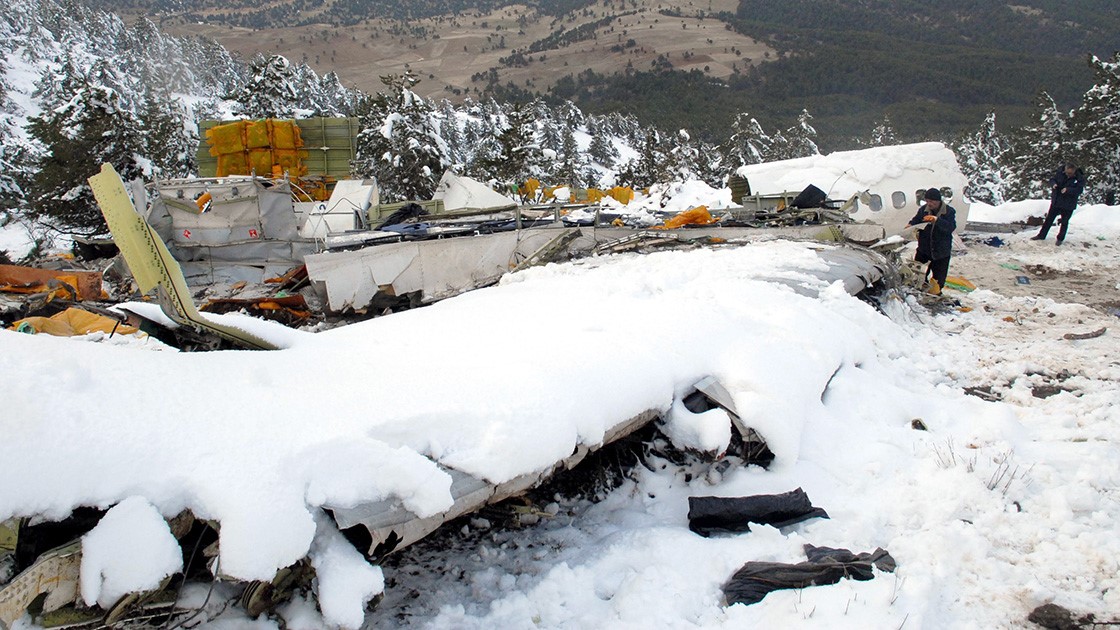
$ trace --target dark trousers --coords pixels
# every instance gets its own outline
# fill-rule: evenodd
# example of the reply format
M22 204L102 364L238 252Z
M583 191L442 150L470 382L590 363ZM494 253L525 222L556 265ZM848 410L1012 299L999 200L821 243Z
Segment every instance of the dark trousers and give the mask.
M950 261L950 256L945 258L930 261L927 270L927 275L932 274L933 279L937 281L939 287L944 288L947 277Z
M1044 240L1053 224L1060 217L1059 231L1057 237L1057 241L1061 242L1065 239L1070 219L1074 210L1064 210L1055 208L1052 203L1038 236Z

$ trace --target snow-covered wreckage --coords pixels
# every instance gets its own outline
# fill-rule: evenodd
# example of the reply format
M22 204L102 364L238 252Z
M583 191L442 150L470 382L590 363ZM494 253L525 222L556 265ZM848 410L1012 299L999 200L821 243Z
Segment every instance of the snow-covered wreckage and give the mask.
M216 178L162 183L152 208L135 209L123 184L109 167L90 181L141 290L156 291L169 325L195 328L266 353L218 353L205 362L172 353L138 353L92 343L76 352L86 387L105 395L97 406L78 410L76 418L47 412L39 403L49 384L33 384L13 394L11 408L24 430L13 432L14 469L36 481L6 494L0 513L11 548L8 579L0 589L0 626L9 626L28 611L75 610L91 619L115 621L155 605L173 606L155 596L172 581L207 575L246 583L242 604L255 614L271 608L294 583L313 583L326 622L343 627L359 626L365 605L385 587L376 559L417 541L451 519L524 492L604 446L654 421L683 449L719 458L728 452L732 432L764 440L767 432L758 410L775 404L741 381L728 362L742 344L719 348L687 332L688 325L715 300L740 303L711 325L731 331L743 326L765 327L766 317L749 309L754 295L817 307L876 286L892 272L889 260L869 249L808 238L880 240L883 228L856 224L793 227L767 232L714 226L658 231L566 224L548 209L523 224L521 210L481 231L475 209L466 209L467 224L427 226L445 237L416 239L369 227L377 191L372 181L339 185L327 203L299 212L284 179ZM422 310L311 334L244 317L201 314L194 306L188 283L222 278L259 281L302 261L318 286L352 282L346 290L326 288L326 302L335 310L366 307L378 293L431 303L503 280L499 286ZM692 254L687 273L728 274L722 295L691 291L688 279L669 274L660 288L626 285L646 273L633 257L597 255L677 248L654 255L665 270ZM612 365L588 365L563 334L510 335L540 317L559 322L591 321L596 343L615 350ZM598 279L590 284L548 266L528 274L552 285L545 311L519 313L517 270L548 260L582 257L579 268ZM638 289L655 291L661 310L643 322L613 321L619 300ZM46 338L6 339L5 367L33 360ZM814 366L807 397L819 399L840 365L832 357ZM723 402L702 413L691 412L682 401L699 388L718 391ZM642 368L650 352L679 352L682 363L667 373ZM811 335L788 328L763 344L809 349ZM336 237L362 245L353 251L316 253ZM206 394L205 400L169 402L168 389ZM408 392L418 383L440 383L439 396ZM441 347L439 354L415 352L417 330L425 330L424 348ZM136 557L114 557L112 550L127 541L137 549ZM779 459L797 452L792 444L770 444ZM500 366L520 366L518 379L499 378ZM125 307L158 320L149 304ZM452 194L474 199L466 182ZM654 337L676 325L672 339ZM184 431L202 438L182 443ZM51 436L68 435L64 446Z

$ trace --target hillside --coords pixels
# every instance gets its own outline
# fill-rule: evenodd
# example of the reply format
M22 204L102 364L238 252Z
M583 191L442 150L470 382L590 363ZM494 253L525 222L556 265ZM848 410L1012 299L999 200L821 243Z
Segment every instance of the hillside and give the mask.
M416 91L426 97L458 99L488 95L525 101L537 96L571 99L589 113L623 111L649 124L688 128L708 139L719 139L737 114L747 110L769 125L786 126L806 107L814 114L824 149L849 148L887 114L902 139L941 138L973 128L992 109L1011 125L1024 124L1040 89L1050 92L1061 106L1070 108L1093 82L1086 55L1108 56L1119 46L1120 6L1106 1L1025 0L1014 5L945 0L930 3L847 0L798 0L778 3L755 0L668 0L529 2L512 5L491 1L397 3L337 0L314 4L301 0L182 3L165 0L88 0L88 4L127 15L156 14L161 27L174 34L204 34L246 58L256 53L279 53L323 73L336 70L345 83L371 93L380 87L378 76L411 70L423 79Z

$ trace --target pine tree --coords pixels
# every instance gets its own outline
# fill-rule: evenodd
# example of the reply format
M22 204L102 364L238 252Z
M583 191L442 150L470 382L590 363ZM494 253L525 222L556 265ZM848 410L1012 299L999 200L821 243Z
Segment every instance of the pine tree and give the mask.
M650 128L645 131L639 150L639 156L637 160L627 163L619 174L619 179L622 184L637 188L647 188L653 184L667 181L671 165L670 160L666 147L666 141L656 129Z
M146 155L152 166L152 172L147 174L150 179L167 179L187 177L197 172L195 149L198 144L198 136L193 130L193 125L184 106L173 98L167 90L153 90L147 96L138 115L139 124L142 131Z
M388 200L429 199L447 163L447 149L433 121L433 113L431 105L411 90L420 80L410 72L403 75L393 75L380 77L387 89L363 104L359 117L362 130L357 139L357 154L354 166L356 174L376 177L382 194Z
M888 115L884 115L876 124L871 133L867 146L873 147L888 146L892 146L898 144L898 140Z
M505 184L521 184L533 174L533 170L539 166L539 150L535 143L532 114L526 106L514 103L506 117L505 124L491 141L484 143L486 150L478 156L472 164L469 173L484 180L494 179Z
M1087 172L1086 200L1099 202L1114 199L1120 188L1120 52L1116 52L1111 60L1103 60L1095 56L1091 57L1090 62L1096 76L1095 85L1085 93L1082 105L1073 113L1073 127L1077 139L1076 153L1071 159Z
M578 147L573 128L570 124L565 123L561 130L561 148L551 178L556 182L575 187L583 187L587 180L584 171L583 157Z
M772 151L773 139L763 129L760 123L746 112L737 115L732 127L732 135L725 144L722 151L728 163L734 165L749 165L764 162Z
M319 81L319 92L322 96L325 106L315 115L339 117L353 116L356 99L355 92L343 86L338 74L332 71L323 76Z
M789 159L819 155L819 150L814 139L818 134L810 122L812 117L806 109L799 115L797 124L774 136L770 154L766 156L767 161Z
M1046 92L1041 92L1037 100L1037 111L1034 124L1029 124L1019 129L1013 135L1004 161L1009 172L1007 196L1015 199L1044 198L1049 196L1048 180L1063 161L1073 159L1073 149L1068 116L1059 110L1053 98Z
M46 151L38 160L30 185L29 195L32 217L77 229L87 234L104 234L107 228L86 179L97 173L102 163L111 163L126 181L140 178L141 171L136 158L144 150L138 122L132 112L124 106L123 99L112 89L103 85L87 84L76 92L68 103L30 119L29 129L33 138L43 145Z
M593 161L608 169L614 166L620 155L614 140L608 133L607 127L599 117L588 117L588 131L591 137L588 154Z
M968 181L964 191L967 196L973 200L993 205L1003 204L1006 198L1008 173L1003 164L1007 150L1007 143L996 129L996 115L994 111L989 113L977 131L961 140L954 148L962 173Z
M277 118L288 119L296 117L296 110L305 104L296 87L300 82L297 72L284 56L274 55L266 59L261 55L257 55L251 63L249 80L236 96L238 114L250 118Z

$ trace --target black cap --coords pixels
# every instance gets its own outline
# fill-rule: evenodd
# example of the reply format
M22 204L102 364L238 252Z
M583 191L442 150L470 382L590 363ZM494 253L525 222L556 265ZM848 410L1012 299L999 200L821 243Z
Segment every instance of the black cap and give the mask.
M942 196L940 190L936 188L929 188L924 195L924 200L933 200L942 201Z

